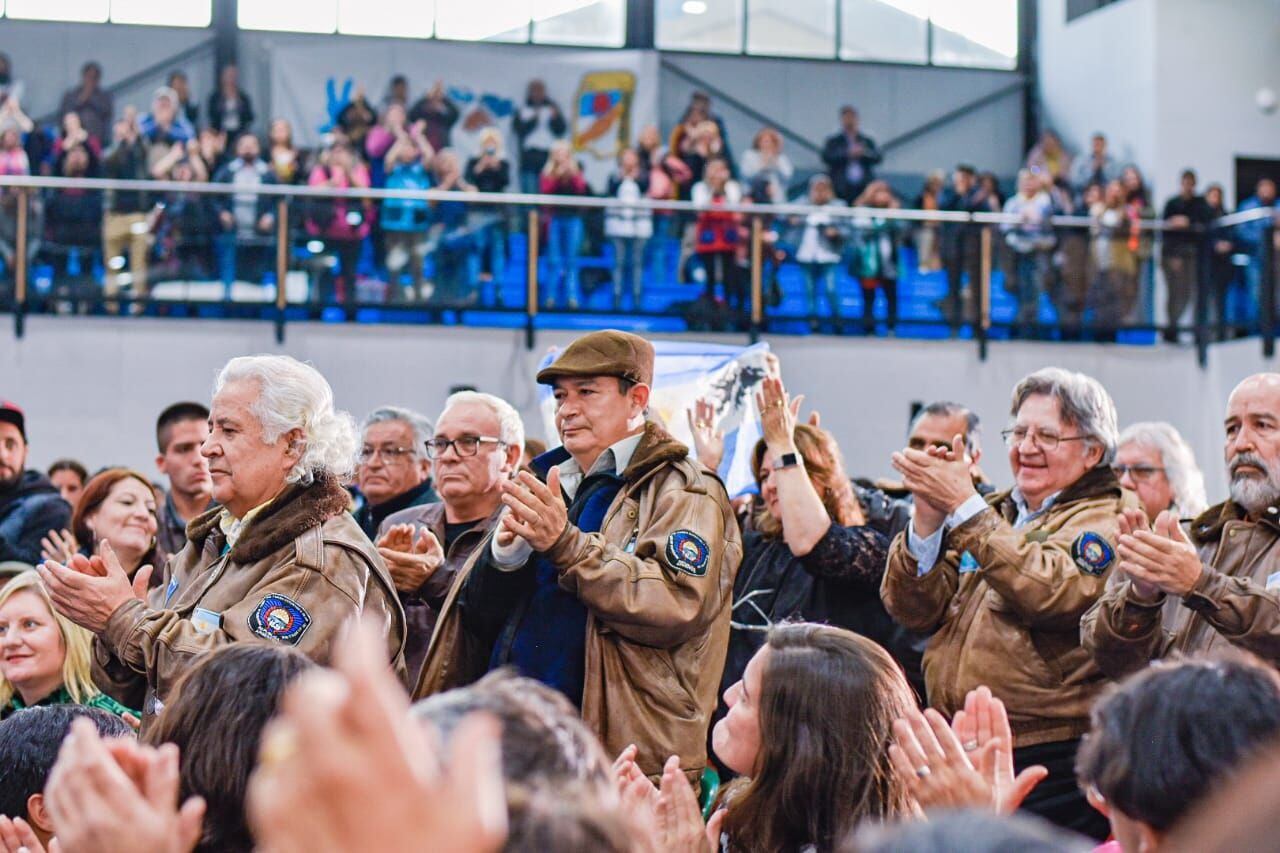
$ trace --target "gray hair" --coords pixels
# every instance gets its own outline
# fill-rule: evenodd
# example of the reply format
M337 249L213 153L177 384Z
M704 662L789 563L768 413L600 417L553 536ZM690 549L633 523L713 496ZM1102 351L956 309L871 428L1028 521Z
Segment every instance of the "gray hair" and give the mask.
M385 405L375 409L366 416L360 427L360 432L362 437L371 425L379 423L402 422L410 426L413 432L413 449L415 458L421 458L425 455L427 442L432 438L434 429L430 420L425 416L413 410L395 406Z
M1016 385L1012 396L1011 415L1015 417L1027 398L1034 395L1046 395L1058 400L1062 419L1077 428L1091 441L1104 451L1098 467L1111 464L1114 460L1119 440L1115 405L1104 387L1095 379L1084 374L1055 367L1045 367L1025 377Z
M1122 432L1119 439L1120 446L1132 443L1157 451L1160 455L1165 474L1173 491L1175 505L1181 517L1196 517L1206 509L1207 502L1204 478L1196 462L1193 452L1177 430L1171 424L1164 422L1141 422L1130 425Z
M494 395L475 391L458 391L448 397L440 415L441 419L452 406L471 403L482 405L489 409L499 420L499 438L509 447L523 448L525 436L525 429L518 411L506 401Z
M308 485L320 474L328 473L340 479L348 477L354 471L358 441L354 420L347 412L335 410L331 386L314 367L288 356L276 355L257 355L233 358L219 371L214 384L215 396L230 382L248 381L257 383L260 392L250 409L262 426L264 444L272 444L283 434L294 429L301 429L300 458L285 478L287 482Z
M964 439L966 449L972 457L980 450L981 423L977 414L964 405L949 401L933 401L922 407L911 421L909 426L908 435L914 432L921 420L926 416L943 417L952 417L963 416L966 424Z

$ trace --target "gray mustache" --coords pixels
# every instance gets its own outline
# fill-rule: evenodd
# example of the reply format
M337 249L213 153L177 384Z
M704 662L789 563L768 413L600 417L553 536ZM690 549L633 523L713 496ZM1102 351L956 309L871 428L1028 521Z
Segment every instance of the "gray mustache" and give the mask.
M1267 463L1260 457L1252 453L1245 452L1238 454L1231 460L1230 467L1230 471L1232 478L1236 477L1239 468L1246 465L1255 467L1265 473L1269 479L1272 474L1271 470Z

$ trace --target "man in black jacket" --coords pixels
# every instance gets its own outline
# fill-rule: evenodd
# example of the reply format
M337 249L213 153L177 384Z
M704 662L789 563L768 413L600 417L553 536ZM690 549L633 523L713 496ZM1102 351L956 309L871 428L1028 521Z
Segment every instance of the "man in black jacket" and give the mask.
M841 131L829 137L825 142L822 154L823 161L827 166L837 196L851 205L874 178L874 167L881 162L882 156L873 140L860 132L860 121L858 112L854 107L847 105L840 109Z
M52 530L62 530L70 525L71 508L45 476L38 471L25 469L28 451L24 413L16 404L0 398L0 562L17 561L34 565L41 558L41 539Z

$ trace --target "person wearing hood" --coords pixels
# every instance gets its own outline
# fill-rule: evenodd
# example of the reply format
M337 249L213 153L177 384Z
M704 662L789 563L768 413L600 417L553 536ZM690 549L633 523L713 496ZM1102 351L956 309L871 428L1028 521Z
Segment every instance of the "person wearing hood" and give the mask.
M40 560L41 540L52 530L60 530L68 526L71 518L71 508L45 475L35 470L25 470L29 448L25 428L25 416L22 409L10 401L0 399L0 561L16 561L33 564Z

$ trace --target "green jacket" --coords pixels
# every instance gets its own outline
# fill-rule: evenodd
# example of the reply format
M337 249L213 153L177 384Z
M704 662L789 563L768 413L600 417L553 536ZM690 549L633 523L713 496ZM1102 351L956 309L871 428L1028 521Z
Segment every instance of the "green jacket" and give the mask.
M60 686L57 690L36 702L34 706L44 706L78 704L89 707L98 708L120 716L130 714L140 719L142 715L137 711L128 708L104 693L96 693L85 701L78 703L74 702L70 694L65 687ZM27 707L16 692L8 704L0 710L0 719L5 719L17 711Z

